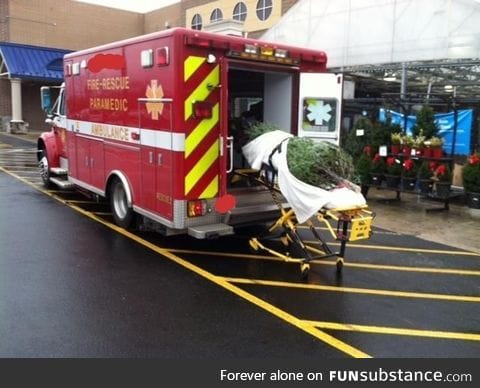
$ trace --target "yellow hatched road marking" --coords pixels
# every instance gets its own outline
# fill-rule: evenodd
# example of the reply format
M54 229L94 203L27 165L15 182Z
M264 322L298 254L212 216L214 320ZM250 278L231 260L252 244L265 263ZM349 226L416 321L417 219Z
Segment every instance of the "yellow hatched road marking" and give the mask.
M469 276L480 276L480 271L472 270L467 270L452 268L415 267L409 267L393 265L372 264L364 263L357 263L345 262L343 266L363 269L384 270L395 271L416 272L438 274ZM230 258L241 258L249 260L256 259L254 260L277 261L285 263L287 262L285 261L273 256L257 255L228 252L217 252L177 249L171 249L170 251L178 253L196 254L203 255L218 256ZM336 266L336 261L315 261L311 264L318 265ZM299 263L290 263L294 265Z
M202 157L194 166L186 176L185 179L185 194L188 194L198 181L202 178L205 173L210 167L217 159L219 154L219 142L217 139L208 150Z
M219 121L219 104L217 103L213 108L212 113L212 117L209 119L203 119L191 133L187 137L185 141L185 158L189 156L201 143L204 138L208 135L213 128Z
M386 334L395 335L412 336L436 338L449 339L476 341L480 341L480 334L456 332L439 331L412 329L400 328L353 324L344 324L331 322L304 320L304 322L321 329L347 331L376 334Z
M187 81L195 72L206 60L206 58L204 57L190 56L184 61L184 81Z
M348 287L342 287L322 285L284 282L255 279L234 278L226 277L224 279L232 283L268 286L302 289L307 290L327 291L332 292L352 293L380 296L396 297L422 299L428 299L450 301L465 302L480 303L480 297L476 296L451 295L443 294L423 293L415 292L397 291L376 289L372 289Z
M211 92L212 88L218 86L219 82L219 65L216 65L203 81L196 88L185 101L184 105L185 117L184 116L185 121L189 119L192 114L192 106L194 101L203 101L208 97Z
M322 341L336 349L352 357L359 358L371 358L371 356L313 326L306 323L292 315L228 282L223 278L214 275L173 254L169 250L159 247L148 241L93 214L73 204L69 204L61 198L4 169L0 166L0 170L54 199L68 206L79 213L107 227L147 248L193 272L219 286L246 300L251 303L288 323Z

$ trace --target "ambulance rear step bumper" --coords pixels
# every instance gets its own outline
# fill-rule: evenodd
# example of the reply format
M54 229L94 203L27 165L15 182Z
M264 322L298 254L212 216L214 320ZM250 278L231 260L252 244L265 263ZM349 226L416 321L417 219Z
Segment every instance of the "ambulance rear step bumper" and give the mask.
M222 223L217 223L215 224L204 225L196 226L192 226L187 229L188 234L195 238L202 239L216 238L222 236L234 234L234 230L232 226Z
M64 179L54 177L50 177L50 182L51 182L59 187L59 188L64 189L69 189L74 187L75 185L72 183Z
M277 205L270 205L263 204L261 205L257 205L241 207L233 209L228 215L226 223L227 221L229 225L239 226L243 225L260 223L273 221L279 217L281 213ZM288 204L285 204L285 207L288 207Z

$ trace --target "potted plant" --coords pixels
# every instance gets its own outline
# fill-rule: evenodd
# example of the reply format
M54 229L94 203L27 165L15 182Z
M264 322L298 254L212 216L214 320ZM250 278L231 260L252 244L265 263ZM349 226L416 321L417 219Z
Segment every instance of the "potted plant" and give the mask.
M402 164L402 171L401 175L402 179L402 185L403 189L411 191L415 189L417 177L417 172L418 168L414 160L407 158Z
M356 183L360 183L362 193L365 197L367 195L370 182L370 173L372 164L372 160L370 156L367 152L363 152L354 167L355 171Z
M442 150L443 143L443 139L439 137L436 136L432 137L427 141L432 152L431 157L439 159L443 157L443 148Z
M401 176L402 168L401 161L391 155L390 157L387 157L386 162L387 167L386 168L386 172L385 177L387 186L391 188L395 188L399 186Z
M432 177L433 177L436 166L435 162L431 162L424 160L421 164L418 170L417 175L417 179L419 187L421 193L426 194L430 193L433 188L433 181Z
M462 172L463 183L466 195L467 201L467 206L471 208L480 209L480 155L477 153L473 153L468 159L466 165L463 167Z
M384 178L384 174L386 171L386 163L384 158L382 157L377 153L374 157L372 161L370 172L370 179L372 184L380 186Z
M435 186L437 196L443 199L449 196L452 180L452 173L450 168L448 164L443 163L438 165L434 172Z
M399 154L401 149L401 146L403 138L403 133L399 132L395 132L391 134L391 153L394 154Z
M410 135L404 135L402 141L402 153L403 153L405 157L409 157L411 154L412 149L414 145L414 137Z
M425 140L426 140L425 136L421 135L419 135L414 138L414 142L413 146L415 150L415 155L417 156L421 156L424 154L425 144Z

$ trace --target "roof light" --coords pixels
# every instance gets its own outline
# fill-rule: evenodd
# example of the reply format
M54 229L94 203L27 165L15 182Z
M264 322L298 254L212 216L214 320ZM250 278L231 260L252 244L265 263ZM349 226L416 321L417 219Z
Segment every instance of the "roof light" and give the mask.
M149 50L145 50L141 51L141 64L143 68L152 67L153 65L153 50L151 49L147 49Z
M166 47L157 48L156 51L156 65L161 66L165 66L169 64L169 48L165 46Z
M287 58L288 54L288 51L283 49L276 49L275 52L275 57L280 58Z
M258 47L254 45L250 44L246 44L244 50L245 53L252 54L258 54Z
M274 52L273 48L271 47L261 47L260 50L261 55L269 56L273 56Z

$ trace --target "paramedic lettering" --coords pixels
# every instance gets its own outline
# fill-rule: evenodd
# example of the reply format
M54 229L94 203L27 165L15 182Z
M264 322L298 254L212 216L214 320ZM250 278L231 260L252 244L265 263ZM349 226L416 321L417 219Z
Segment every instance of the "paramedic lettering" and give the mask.
M93 110L99 110L120 111L124 111L124 112L128 111L128 100L125 98L121 99L115 98L90 98L89 107Z

